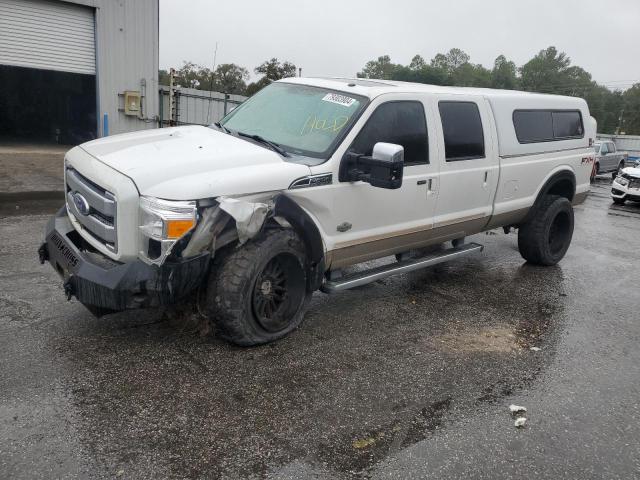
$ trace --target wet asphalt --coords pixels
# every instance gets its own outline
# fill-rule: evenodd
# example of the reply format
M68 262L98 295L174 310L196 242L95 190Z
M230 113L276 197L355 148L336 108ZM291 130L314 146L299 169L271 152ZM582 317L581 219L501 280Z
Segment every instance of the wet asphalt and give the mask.
M249 350L230 346L214 336L202 337L188 324L167 320L162 311L129 312L95 320L78 302L64 300L60 280L49 266L40 266L35 255L48 214L59 206L49 201L0 205L0 458L0 478L288 478L292 479L517 478L596 478L619 479L640 478L640 303L639 298L640 204L612 206L604 177L584 204L576 208L576 228L571 249L558 267L542 268L525 264L517 250L517 236L494 231L471 237L486 246L482 254L330 296L315 293L303 326L283 341ZM512 403L527 407L525 428L517 430L507 406Z

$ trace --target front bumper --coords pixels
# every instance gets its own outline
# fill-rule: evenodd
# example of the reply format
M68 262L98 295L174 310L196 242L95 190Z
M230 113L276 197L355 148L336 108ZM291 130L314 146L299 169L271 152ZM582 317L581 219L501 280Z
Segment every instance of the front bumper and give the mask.
M93 313L98 316L117 311L176 303L193 291L200 285L208 271L210 257L209 253L186 259L168 260L161 266L149 265L139 260L127 263L121 263L114 261L93 249L85 248L86 244L70 223L65 206L48 222L45 232L45 241L38 251L41 263L48 261L64 280L64 288L68 299L74 296Z
M622 199L640 202L640 187L637 188L631 187L628 185L624 186L619 184L615 179L612 184L611 194L612 198L618 199Z

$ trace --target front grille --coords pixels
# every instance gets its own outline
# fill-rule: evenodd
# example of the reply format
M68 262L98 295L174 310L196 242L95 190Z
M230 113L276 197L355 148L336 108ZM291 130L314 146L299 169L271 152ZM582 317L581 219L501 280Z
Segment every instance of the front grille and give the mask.
M66 201L68 210L92 237L96 239L112 252L117 252L117 241L116 218L117 207L115 195L85 177L71 167L65 167Z

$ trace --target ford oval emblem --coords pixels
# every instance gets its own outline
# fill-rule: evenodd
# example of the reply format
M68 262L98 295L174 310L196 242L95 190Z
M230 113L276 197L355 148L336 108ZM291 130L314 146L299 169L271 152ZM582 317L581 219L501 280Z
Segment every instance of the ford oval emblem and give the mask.
M85 197L78 192L75 192L71 195L75 206L79 213L85 216L90 213L90 207L88 202Z

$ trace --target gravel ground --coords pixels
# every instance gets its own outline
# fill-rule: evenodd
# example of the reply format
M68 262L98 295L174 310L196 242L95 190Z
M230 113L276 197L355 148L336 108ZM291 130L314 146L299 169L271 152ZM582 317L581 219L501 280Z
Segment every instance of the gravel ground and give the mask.
M518 254L516 236L494 231L471 238L487 247L482 254L331 296L316 293L303 326L283 341L249 350L231 346L214 337L202 337L183 324L167 321L162 311L129 312L95 320L77 301L65 302L59 279L49 266L40 266L35 255L48 213L58 206L45 202L0 206L2 242L0 246L0 478L523 478L640 478L640 363L637 271L640 242L640 204L612 207L605 182L597 184L588 200L576 209L576 232L568 255L557 267L543 268L526 265ZM528 407L526 427L518 431L508 410L510 402Z

